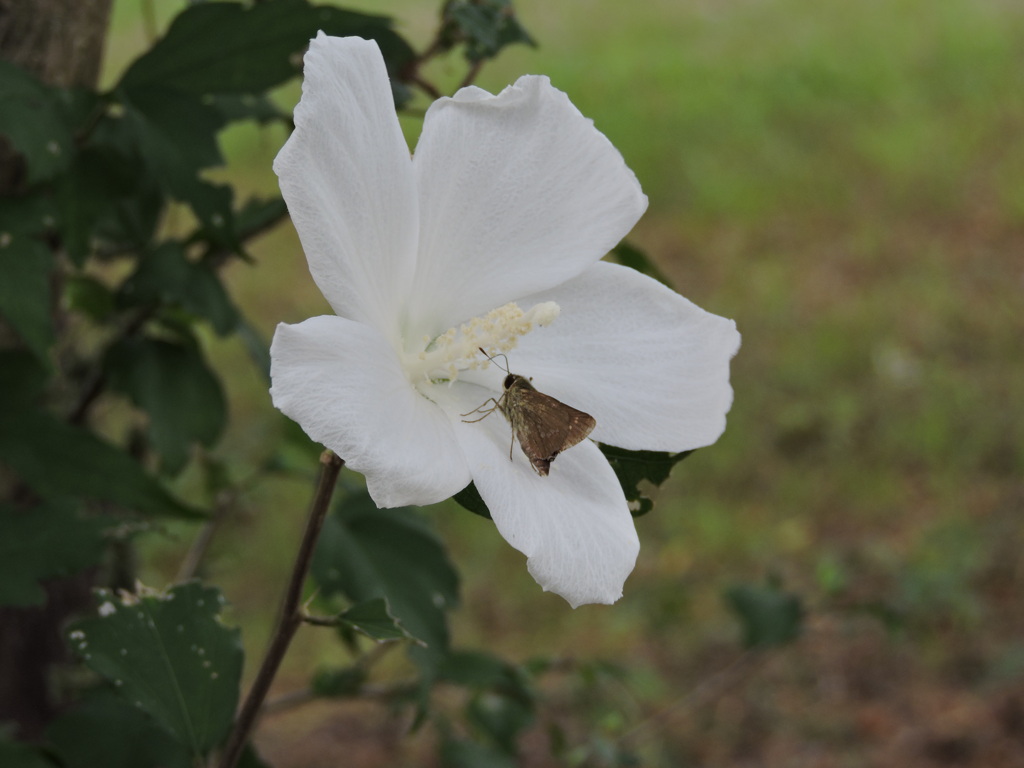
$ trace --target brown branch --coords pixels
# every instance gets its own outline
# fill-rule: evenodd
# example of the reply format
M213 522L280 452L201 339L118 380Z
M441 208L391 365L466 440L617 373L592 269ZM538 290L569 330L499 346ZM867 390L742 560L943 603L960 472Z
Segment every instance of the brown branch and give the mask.
M85 424L90 408L103 392L106 384L106 377L102 368L102 359L104 355L100 355L97 360L96 367L82 391L77 402L67 417L69 423L75 425ZM114 345L135 335L155 313L156 305L151 305L142 309L131 319L125 325L108 344L106 350L111 349Z
M196 577L209 549L215 532L234 506L236 498L234 493L227 493L217 501L214 508L213 515L203 524L188 550L182 562L175 579L176 583L182 583Z
M397 701L407 698L419 689L421 682L417 679L411 679L407 681L387 684L364 684L345 698L375 701L387 705L392 705ZM322 701L329 698L315 693L312 688L307 687L284 694L268 701L262 710L262 714L279 714L318 700Z
M653 727L671 720L715 701L744 679L771 657L771 653L754 649L747 649L723 668L710 675L689 692L645 719L620 735L617 740L622 743L635 739Z
M320 457L321 473L305 530L282 604L278 622L262 664L235 721L233 728L221 757L220 768L235 768L253 729L270 687L296 631L303 622L302 589L309 570L315 546L327 513L340 470L345 462L328 449Z
M417 86L435 100L443 97L444 95L435 85L422 77L418 72L409 77L409 82Z
M475 80L482 69L485 60L481 58L473 61L472 62L468 70L459 87L460 89L471 85Z

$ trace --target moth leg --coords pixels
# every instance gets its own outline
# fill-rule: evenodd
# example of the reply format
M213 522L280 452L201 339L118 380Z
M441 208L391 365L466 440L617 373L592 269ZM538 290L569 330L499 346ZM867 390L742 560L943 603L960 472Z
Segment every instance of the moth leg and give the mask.
M483 413L478 419L469 420L463 418L463 423L475 423L485 418L496 410L500 406L497 400L493 398L490 398L476 408L466 413L459 415L463 417L476 413ZM487 403L493 403L493 406L485 410L483 410Z

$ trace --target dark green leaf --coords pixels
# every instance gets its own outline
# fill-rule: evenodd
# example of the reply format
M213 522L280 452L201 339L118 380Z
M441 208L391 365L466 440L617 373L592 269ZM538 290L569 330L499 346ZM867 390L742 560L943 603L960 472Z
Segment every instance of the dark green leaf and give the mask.
M124 94L125 126L133 136L143 157L161 171L162 177L173 190L193 178L195 170L221 164L222 158L216 138L217 133L224 124L219 112L195 95L167 87L139 90Z
M481 651L453 651L447 655L436 671L438 679L469 688L480 689L512 686L521 687L523 683L521 674L517 668L497 656Z
M338 618L340 623L357 631L378 642L382 642L406 639L418 640L406 630L389 611L386 600L379 598L356 604L344 612Z
M612 251L618 263L647 275L667 286L671 286L666 276L650 259L645 252L625 241L621 241Z
M260 232L283 220L287 215L287 208L282 198L276 197L264 200L254 198L249 200L236 215L236 223L238 230L244 238Z
M79 497L110 502L144 513L159 513L195 517L201 514L172 497L155 479L146 474L142 467L124 452L87 431L58 420L48 413L5 401L0 406L0 463L5 464L44 499Z
M156 230L168 202L167 195L161 188L156 179L140 171L136 178L137 186L129 196L117 200L109 214L97 221L96 236L102 241L108 243L111 251L144 251L155 237Z
M118 294L121 306L171 304L176 305L197 316L209 320L217 334L226 335L236 328L239 316L217 272L207 263L190 261L179 243L168 241L141 257L135 273L126 280Z
M201 232L202 238L219 248L225 249L241 254L241 243L237 234L234 220L233 201L233 188L227 185L211 183L197 178L181 188L180 195L176 194L180 199L188 203L203 225Z
M26 350L16 349L0 349L0 411L5 406L13 410L33 407L40 401L46 382L47 372L42 362Z
M211 102L220 113L226 123L247 120L251 120L261 125L276 122L288 123L291 119L290 115L283 111L268 97L248 94L221 94L211 97Z
M132 120L109 116L100 120L91 134L89 150L93 150L103 156L105 172L116 174L118 181L117 192L125 191L123 195L116 198L111 209L96 221L94 237L113 250L143 250L152 240L168 195L167 184L158 178L159 165L140 156L138 133Z
M464 41L466 45L466 57L472 62L495 57L501 49L510 44L521 43L533 46L537 45L518 20L510 0L454 0L445 5L445 20L449 26L449 33L458 41Z
M314 676L311 682L311 687L314 695L320 697L341 698L358 696L367 678L367 671L364 666L353 665L342 668L319 670Z
M27 182L31 184L54 177L66 168L74 153L72 132L57 90L46 86L18 67L6 61L0 60L0 122L0 136L6 136L10 143L25 159L27 167Z
M269 764L263 761L252 742L250 742L245 747L237 763L237 768L273 768Z
M233 248L238 244L233 232L232 192L230 187L213 184L198 177L200 170L223 163L215 135L223 125L222 115L215 107L202 101L198 95L166 87L134 89L121 94L125 110L124 125L128 136L145 165L167 193L189 205L205 227L206 236L218 244Z
M118 201L131 196L137 189L139 168L129 157L109 147L91 146L81 150L67 173L62 175L57 184L57 200L61 240L73 263L81 267L92 250L98 222L105 215L110 215Z
M52 253L44 244L26 235L16 233L0 232L0 316L7 320L25 343L41 360L47 359L49 347L53 341L53 330L51 316L50 284L49 280L53 262Z
M524 670L488 653L473 651L457 651L447 655L436 670L437 679L463 686L475 691L467 706L467 718L491 741L509 754L514 754L517 735L533 721L535 708L533 691Z
M312 573L324 596L340 593L356 603L381 598L386 599L391 613L414 636L423 640L436 654L447 648L448 634L445 611L457 603L457 575L448 560L443 546L421 518L409 509L378 509L367 494L360 493L345 499L325 522L312 565Z
M520 762L505 752L489 746L470 741L448 738L442 743L441 754L442 764L448 768L516 768Z
M741 584L730 587L724 595L729 606L737 615L742 625L744 646L752 648L760 648L783 645L795 639L800 633L804 614L801 600L798 595L783 591L776 584L768 583L764 585Z
M654 501L648 494L648 485L659 486L668 478L674 466L694 452L667 453L650 451L631 451L607 445L601 444L600 448L615 472L630 504L631 513L636 517L645 514L653 509Z
M332 35L357 35L371 39L390 26L390 19L328 7L313 7L303 0L277 0L246 7L239 3L227 2L195 4L178 15L163 38L130 66L119 84L121 88L137 90L159 85L170 86L198 94L223 93L261 93L289 79L298 73L298 55L319 30Z
M218 439L226 423L226 401L219 381L207 366L197 346L149 338L122 339L109 350L104 365L111 388L125 394L148 415L148 433L154 447L162 458L162 467L171 474L179 471L187 462L192 444L196 442L209 446Z
M269 346L256 329L246 318L240 318L236 330L236 335L241 341L249 357L268 385L271 383L270 376L270 369L271 363Z
M68 309L84 314L99 324L109 319L115 312L115 298L113 292L105 285L95 278L85 275L71 275L66 278L64 286L65 303Z
M3 736L0 736L0 765L4 768L57 768L56 764L43 754L38 748L28 744L6 740Z
M487 519L492 519L489 510L472 481L467 487L453 496L453 499L467 510Z
M45 599L45 592L38 582L43 579L76 573L98 562L104 550L103 529L108 525L107 521L81 518L68 504L41 504L29 509L20 509L0 504L0 605L28 606L42 604Z
M192 765L188 749L136 706L124 700L109 689L101 689L90 694L72 709L62 714L47 728L47 741L60 757L64 768L145 768L159 766L163 768L188 768Z
M534 707L531 699L495 692L481 692L472 697L466 707L467 720L473 725L503 752L511 756L516 755L518 736L534 722Z
M69 642L89 667L111 682L124 699L148 713L187 747L194 758L205 754L222 740L233 720L238 696L243 654L238 629L224 626L218 616L224 602L219 590L192 581L162 593L144 589L143 594L116 597L108 592L100 592L99 616L75 622L68 631Z
M49 189L22 196L4 198L0 204L0 233L7 233L39 236L52 230L56 217L56 210Z

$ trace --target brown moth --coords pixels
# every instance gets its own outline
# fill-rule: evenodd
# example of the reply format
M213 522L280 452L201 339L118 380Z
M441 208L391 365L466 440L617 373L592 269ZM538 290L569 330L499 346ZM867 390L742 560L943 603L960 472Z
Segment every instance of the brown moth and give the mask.
M506 366L507 375L503 383L503 393L499 399L491 398L479 407L462 416L467 416L473 413L483 413L479 418L465 421L472 424L487 417L496 409L500 410L510 425L514 440L510 445L510 461L515 438L536 472L542 476L548 476L551 463L561 452L576 445L586 438L596 426L596 421L592 416L538 391L527 377L511 373ZM488 409L484 409L488 402L495 404ZM488 359L494 360L481 349Z

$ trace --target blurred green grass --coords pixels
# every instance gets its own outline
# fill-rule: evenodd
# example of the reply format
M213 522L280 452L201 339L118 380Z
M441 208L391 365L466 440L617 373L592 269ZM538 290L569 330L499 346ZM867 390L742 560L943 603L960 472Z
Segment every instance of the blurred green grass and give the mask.
M770 677L774 693L752 682L737 712L763 708L812 741L838 728L837 747L862 755L871 741L853 726L865 703L855 697L815 715L815 675L878 674L904 686L878 695L897 699L915 689L966 697L983 685L1019 684L1022 622L1021 515L1024 510L1024 365L1021 360L1024 321L1024 6L1003 0L762 0L563 4L521 0L516 6L541 48L513 48L484 70L478 84L496 91L523 73L547 73L621 150L651 199L650 210L631 237L670 275L679 291L711 311L736 319L745 341L732 369L736 400L724 438L680 465L651 515L637 521L644 550L619 606L569 611L558 598L540 593L516 555L485 522L446 505L431 512L464 576L465 605L456 617L456 636L462 645L484 644L519 659L540 652L611 657L637 670L635 695L651 707L667 703L696 685L739 635L719 596L726 584L777 574L805 596L814 616L808 634ZM308 494L302 484L272 482L246 497L246 513L217 539L210 576L227 587L252 649L260 649L270 606L277 599ZM257 245L258 265L232 267L233 294L267 337L275 324L327 311L310 280L294 234L286 226ZM262 383L236 343L210 342L228 382L234 421L221 453L242 465L271 453L281 434ZM230 178L249 191L274 190L269 164L284 135L243 127L224 136ZM361 9L394 14L414 43L426 44L436 9L431 2L355 3ZM122 0L109 57L108 78L139 49L141 21ZM884 635L866 656L858 638L876 636L859 625L836 641L826 623L882 614L897 618L897 636ZM187 532L176 541L153 544L152 579L172 570ZM327 646L307 637L288 663L295 680ZM728 712L694 728L694 744L730 734ZM431 71L440 82L457 83L465 64L453 56ZM950 683L949 669L977 655L981 675ZM153 4L158 29L174 5ZM802 714L784 701L807 703Z

